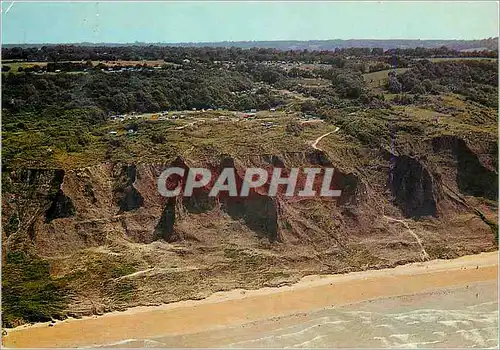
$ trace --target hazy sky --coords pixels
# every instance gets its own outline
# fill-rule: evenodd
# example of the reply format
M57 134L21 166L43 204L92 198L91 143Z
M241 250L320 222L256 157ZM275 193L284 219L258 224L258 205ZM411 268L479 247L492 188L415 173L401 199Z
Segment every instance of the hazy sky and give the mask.
M256 40L279 40L294 39L298 40L363 38L371 39L475 39L498 36L498 2L438 2L434 1L402 2L387 1L381 2L252 2L235 1L205 2L87 2L83 3L27 2L15 2L12 7L10 2L5 0L2 4L2 29L3 43L115 42L122 43L138 41L147 42L190 42Z

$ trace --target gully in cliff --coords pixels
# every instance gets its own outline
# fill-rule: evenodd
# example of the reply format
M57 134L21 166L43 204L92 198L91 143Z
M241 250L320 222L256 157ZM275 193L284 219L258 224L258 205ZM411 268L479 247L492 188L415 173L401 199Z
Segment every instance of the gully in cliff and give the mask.
M163 171L158 179L158 190L163 197L175 197L181 194L185 197L193 196L193 192L205 191L212 197L226 196L233 197L247 197L257 195L265 195L273 197L279 195L290 197L340 197L341 193L338 184L341 180L341 176L336 176L335 169L331 168L292 168L288 169L280 168L247 168L243 173L234 168L225 168L218 170L212 170L204 168L191 168L171 167Z

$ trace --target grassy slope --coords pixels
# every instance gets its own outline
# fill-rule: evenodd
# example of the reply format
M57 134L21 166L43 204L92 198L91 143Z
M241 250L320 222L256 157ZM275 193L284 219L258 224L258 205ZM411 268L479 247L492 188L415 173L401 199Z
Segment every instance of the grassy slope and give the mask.
M298 119L281 112L259 112L257 120L246 121L236 117L229 111L193 114L192 119L176 120L129 120L122 122L108 122L87 132L89 140L88 145L70 150L59 144L52 134L57 132L57 128L30 128L24 131L4 132L4 148L13 150L9 164L18 167L34 166L62 168L68 169L82 167L107 161L126 162L150 162L164 161L181 154L196 158L202 158L216 154L231 154L235 155L254 154L274 154L283 152L307 150L307 135L294 136L287 133L285 127L288 121ZM332 127L323 123L316 127L318 136L322 133L328 132ZM137 134L128 135L126 129L134 124L138 130ZM266 121L274 121L277 125L271 128L260 125ZM65 136L73 132L70 127L62 132ZM231 119L218 120L217 115L224 115ZM109 131L117 131L118 135L110 135ZM183 130L177 128L187 125ZM311 138L318 137L311 134Z

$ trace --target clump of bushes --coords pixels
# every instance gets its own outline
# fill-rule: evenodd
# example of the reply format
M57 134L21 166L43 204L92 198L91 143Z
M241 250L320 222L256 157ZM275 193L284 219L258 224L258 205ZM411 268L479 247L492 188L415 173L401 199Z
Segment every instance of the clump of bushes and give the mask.
M50 276L49 262L30 255L21 251L13 251L6 254L2 269L2 327L14 327L27 322L41 322L63 318L66 305L65 288L64 283L60 280L55 279Z
M285 129L287 133L292 135L297 136L303 131L303 126L299 123L295 121L291 121L286 125Z

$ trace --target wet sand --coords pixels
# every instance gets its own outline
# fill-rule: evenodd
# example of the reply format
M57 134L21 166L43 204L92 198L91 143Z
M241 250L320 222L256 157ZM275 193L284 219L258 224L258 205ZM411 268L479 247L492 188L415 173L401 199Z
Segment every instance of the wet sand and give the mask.
M447 288L437 291L371 300L307 313L303 313L214 330L174 336L159 337L141 340L130 339L114 344L108 344L107 347L135 347L200 348L205 347L238 348L381 348L387 347L396 348L466 348L471 347L498 348L498 286L495 280L475 283L464 286Z
M232 327L239 327L236 332L240 332L243 324L250 333L266 324L266 330L276 329L306 321L315 313L327 308L338 307L362 302L420 294L432 295L451 288L465 288L469 285L479 288L495 289L498 278L498 252L492 252L450 260L436 260L428 262L411 264L388 269L358 272L341 275L319 276L310 276L291 286L276 288L267 288L251 291L238 290L216 293L210 297L199 301L190 301L175 303L157 307L142 307L132 308L124 312L114 312L105 315L60 321L50 328L47 323L30 326L23 326L8 330L8 335L3 338L6 347L76 347L121 344L130 344L132 340L150 340L151 345L140 345L136 342L134 346L155 346L155 339L174 337L203 332L214 332ZM205 336L206 344L201 343L197 346L225 346L217 341L209 342ZM169 346L194 345L184 343L170 342ZM456 302L462 307L463 303L458 298ZM488 287L477 287L487 282Z

